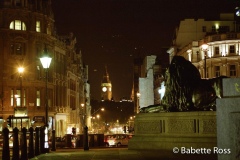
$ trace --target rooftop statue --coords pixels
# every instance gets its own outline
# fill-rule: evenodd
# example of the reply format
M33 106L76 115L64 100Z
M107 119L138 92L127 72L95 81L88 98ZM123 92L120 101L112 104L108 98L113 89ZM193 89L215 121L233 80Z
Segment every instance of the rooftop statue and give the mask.
M165 85L166 89L165 94L162 100L160 105L156 106L157 105L142 108L140 112L158 112L163 110L169 112L190 111L211 110L215 110L215 102L216 98L222 98L222 79L227 77L223 76L211 79L201 79L200 73L194 65L183 57L181 56L174 56L168 69L165 75Z

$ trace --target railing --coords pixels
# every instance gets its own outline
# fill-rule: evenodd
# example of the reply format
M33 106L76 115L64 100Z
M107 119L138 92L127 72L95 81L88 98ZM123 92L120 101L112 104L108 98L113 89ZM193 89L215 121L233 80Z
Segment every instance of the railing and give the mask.
M4 128L1 135L1 140L0 140L2 148L2 159L5 160L10 160L10 157L15 160L16 159L29 159L39 155L43 153L47 153L44 147L44 135L45 137L44 131L44 127L35 128L35 131L32 127L27 130L24 126L20 132L18 128L14 128L13 131L10 132L8 128ZM52 143L52 151L56 150L55 145L55 141L54 141ZM53 131L52 135L52 139L55 140L55 131Z

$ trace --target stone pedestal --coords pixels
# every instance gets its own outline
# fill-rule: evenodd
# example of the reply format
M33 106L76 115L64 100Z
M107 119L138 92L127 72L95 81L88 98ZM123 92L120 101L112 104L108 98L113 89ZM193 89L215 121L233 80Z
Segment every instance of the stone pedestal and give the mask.
M129 142L128 148L133 149L167 151L172 154L173 148L175 147L182 148L180 147L208 148L212 149L212 148L217 146L217 140L216 135L217 131L216 124L216 111L204 111L202 112L178 112L156 113L141 113L136 116L134 125L135 133L133 137Z
M230 153L222 154L218 154L218 160L231 160L240 159L240 78L229 78L227 79L223 79L223 98L219 99L217 99L217 147L220 149L230 149Z
M218 156L218 160L240 160L240 78L227 78L223 80L223 97L218 99L217 100L217 111L185 112L150 113L141 113L136 116L134 128L135 130L135 134L129 142L128 149L156 150L162 153L169 153L167 157L171 156L174 148L178 149L182 147L191 148L205 148L211 150L212 158L209 158L210 154L206 154L206 159L216 159Z

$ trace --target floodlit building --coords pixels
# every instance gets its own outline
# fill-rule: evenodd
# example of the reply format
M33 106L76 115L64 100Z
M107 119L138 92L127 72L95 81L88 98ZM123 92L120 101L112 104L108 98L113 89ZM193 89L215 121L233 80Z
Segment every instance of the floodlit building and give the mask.
M150 55L152 56L146 56L143 62L143 68L142 66L141 76L139 79L139 91L140 95L139 102L139 106L140 108L149 106L154 104L154 88L153 81L153 67L155 63L156 59L156 56L154 55Z
M147 107L151 105L155 105L160 104L161 100L161 98L163 95L165 93L161 93L161 89L164 89L164 86L161 86L161 82L164 80L163 75L163 71L162 66L159 62L159 58L155 55L150 55L152 56L147 56L144 58L142 66L141 65L141 70L139 80L139 90L138 101L139 109L144 108L142 107ZM138 111L137 114L139 111L138 109Z
M134 59L133 68L133 86L131 96L132 101L133 99L134 105L134 114L139 113L140 109L151 105L156 105L161 103L161 98L163 97L164 93L165 85L161 86L161 85L164 80L164 74L166 69L168 65L168 60L163 59L162 53L161 56L155 55L147 56L143 58L139 57L138 57ZM165 49L163 49L163 52L165 52Z
M50 130L56 129L56 136L63 136L68 133L72 133L72 127L77 128L77 132L81 132L82 127L81 118L82 109L81 104L85 104L85 111L90 109L90 103L86 97L89 93L89 86L87 80L87 67L83 65L81 53L77 51L75 46L76 42L76 37L72 34L65 36L59 36L55 33L54 18L51 6L51 0L45 1L11 0L4 0L0 2L0 58L0 107L1 121L0 130L4 127L16 127L20 128L25 127L29 128L31 126L35 127L45 125L46 100L48 103L48 124ZM47 70L49 76L45 76L46 71L43 67L39 59L42 55L47 53L52 59L50 66ZM11 115L11 123L6 119ZM25 69L18 72L19 66ZM82 117L86 116L86 111Z
M179 55L184 57L191 62L196 66L200 73L202 78L212 78L220 76L236 77L240 77L240 51L239 53L240 45L240 39L239 26L234 18L234 14L221 14L220 20L212 21L206 21L202 19L197 20L189 19L180 22L179 29L176 30L176 37L173 41L173 45L168 51L170 58L170 62L174 55Z

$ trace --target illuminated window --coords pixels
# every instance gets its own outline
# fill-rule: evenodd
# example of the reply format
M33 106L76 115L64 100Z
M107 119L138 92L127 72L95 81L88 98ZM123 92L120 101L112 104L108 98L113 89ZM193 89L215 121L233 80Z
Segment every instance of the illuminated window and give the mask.
M12 107L16 106L19 107L26 106L26 98L25 89L22 89L22 94L21 93L21 89L16 89L18 90L11 89L11 101L10 99L11 103L10 101ZM22 101L22 106L21 103L21 99ZM21 98L22 95L22 99Z
M14 104L14 100L15 98L13 92L14 94L14 90L12 88L11 91L11 106L13 107L15 103Z
M15 30L26 30L26 26L25 23L19 20L15 20L11 22L9 28Z
M232 76L236 76L236 66L234 65L230 65L230 74L231 78Z
M16 106L19 107L21 106L21 102L20 104L21 100L21 94L20 90L16 90L16 94L14 95L16 100Z
M20 89L16 90L15 89L15 93L13 89L12 88L11 93L11 106L15 106L14 105L18 107L22 106L21 105L21 90ZM23 98L24 96L23 101L25 105L25 99L24 101L25 97L25 93L24 91Z
M41 105L40 100L40 90L37 90L36 93L36 106L39 107L40 107L40 103Z
M38 64L37 69L37 73L36 76L37 74L37 79L40 80L41 78L41 68Z
M41 28L40 21L36 21L36 32L41 32Z
M26 102L25 94L25 90L23 89L22 88L22 93L21 95L21 91L19 88L17 91L16 89L16 94L13 95L13 97L14 97L16 101L16 105L17 107L21 107L25 106ZM22 106L21 103L21 99L22 101ZM22 100L21 98L22 95Z

